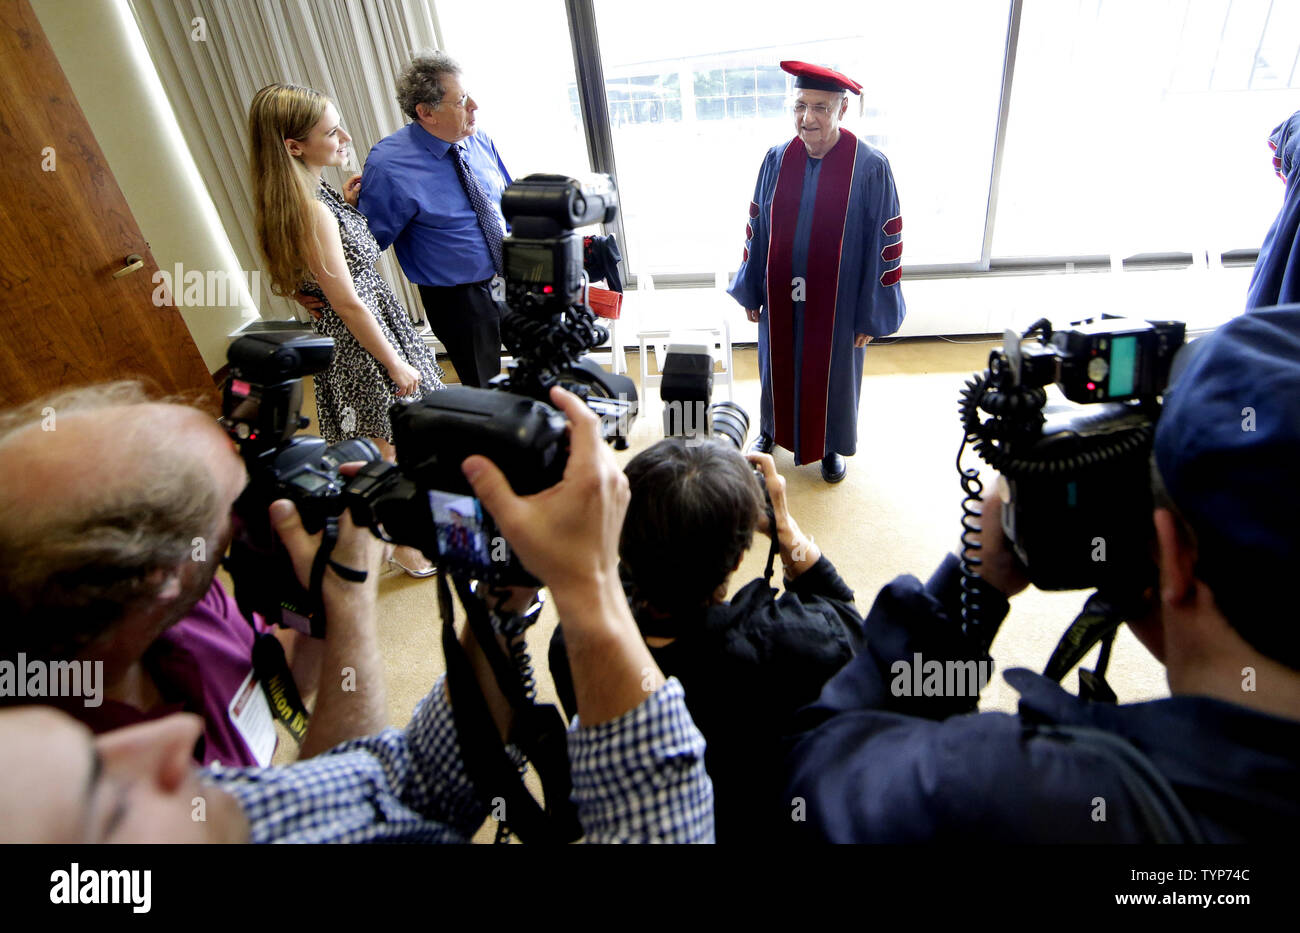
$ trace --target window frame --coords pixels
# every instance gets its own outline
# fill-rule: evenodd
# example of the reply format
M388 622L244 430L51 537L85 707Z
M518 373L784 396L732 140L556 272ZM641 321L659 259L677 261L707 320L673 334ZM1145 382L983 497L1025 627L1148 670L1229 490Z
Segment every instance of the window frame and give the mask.
M903 265L903 278L915 280L960 277L1053 274L1076 271L1098 271L1112 268L1112 256L1092 254L1024 257L992 257L992 249L1024 0L1010 0L1004 50L1004 60L987 196L985 219L979 259L971 262ZM595 0L565 0L572 46L580 109L592 171L608 174L618 184L618 174L596 21ZM1188 253L1176 252L1146 252L1120 260L1124 268L1179 268L1192 264ZM714 273L699 272L655 275L656 287L711 287L714 283ZM637 284L621 211L610 227L623 249L623 279L632 288ZM1220 254L1219 261L1226 267L1254 264L1259 249L1232 248Z

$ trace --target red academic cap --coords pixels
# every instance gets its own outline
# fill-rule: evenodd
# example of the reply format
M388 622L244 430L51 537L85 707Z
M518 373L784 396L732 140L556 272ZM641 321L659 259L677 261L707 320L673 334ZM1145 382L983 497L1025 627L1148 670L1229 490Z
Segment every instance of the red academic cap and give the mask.
M801 61L781 61L780 66L783 70L795 76L795 87L827 91L848 91L860 95L862 85L840 73L825 67Z

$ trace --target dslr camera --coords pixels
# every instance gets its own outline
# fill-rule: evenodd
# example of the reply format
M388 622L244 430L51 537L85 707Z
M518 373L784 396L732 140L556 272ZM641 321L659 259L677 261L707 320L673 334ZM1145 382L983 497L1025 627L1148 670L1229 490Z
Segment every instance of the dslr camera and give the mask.
M1152 501L1150 455L1163 392L1185 338L1186 324L1177 321L1141 320L1103 315L1055 332L1045 318L1021 335L1007 330L1003 348L991 352L987 371L967 381L960 400L964 444L972 444L980 458L1000 474L998 493L1004 537L1032 584L1044 590L1097 589L1112 611L1120 616L1138 611L1142 593L1154 580L1155 566L1150 553ZM983 493L976 469L961 470L961 450L957 462L966 494L963 543L970 548L976 528L972 504ZM995 632L981 630L975 587L967 585L963 601L964 623L986 650ZM992 509L984 508L984 521L994 520ZM1038 343L1021 343L1034 336Z
M227 350L231 373L223 388L223 426L236 443L250 479L233 508L233 537L225 564L234 581L236 601L247 618L258 611L271 623L287 626L317 637L323 636L322 619L309 593L298 582L290 559L270 524L267 508L276 499L287 498L295 502L307 531L319 532L329 518L339 515L342 493L347 483L337 469L344 462L379 460L379 451L368 439L351 439L329 447L320 437L296 434L309 423L302 413L302 377L327 369L335 353L332 338L310 334L276 334L240 336Z

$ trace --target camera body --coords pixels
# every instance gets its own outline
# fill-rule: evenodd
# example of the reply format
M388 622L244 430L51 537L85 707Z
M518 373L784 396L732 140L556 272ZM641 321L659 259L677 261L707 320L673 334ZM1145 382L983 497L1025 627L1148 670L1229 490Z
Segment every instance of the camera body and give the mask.
M513 183L502 197L502 211L513 227L503 242L504 294L508 309L502 321L502 338L515 359L507 374L495 377L487 388L451 387L414 402L395 404L390 411L400 472L409 484L408 493L421 499L413 507L434 512L436 534L409 541L382 523L394 540L420 548L428 557L491 583L533 585L537 582L514 559L491 521L482 511L459 467L465 457L478 453L489 458L504 472L517 494L532 494L559 482L567 462L566 418L549 404L551 387L560 386L579 396L600 418L603 438L623 450L638 407L635 385L628 377L606 372L591 360L579 358L609 337L586 304L582 241L575 228L590 223L611 221L617 214L617 197L607 175L587 184L560 175L530 175ZM375 506L358 503L350 490L348 503L354 514ZM384 495L393 496L402 484L393 484Z
M502 243L506 302L513 311L547 321L567 307L585 302L582 238L573 231L585 225L612 222L617 215L618 199L609 176L600 174L585 183L562 175L532 174L511 185L503 194L501 205L504 217L512 224L511 235Z
M1000 516L1006 541L1033 584L1043 590L1098 589L1117 594L1136 594L1153 581L1150 456L1160 402L1177 351L1184 345L1185 323L1170 321L1146 321L1105 317L1053 332L1046 321L1039 321L1025 336L1039 332L1040 344L1021 346L1022 337L1008 330L1004 347L991 353L988 371L967 383L961 407L966 440L974 443L981 458L999 472ZM1055 385L1060 395L1050 401L1046 388Z
M536 400L506 392L477 390L469 387L451 386L437 393L436 404L413 403L394 407L392 414L395 441L403 473L424 488L472 494L460 467L465 458L476 453L487 457L502 469L517 494L524 495L538 492L554 484L562 476L566 428L565 416L552 407Z
M288 555L269 523L268 508L272 501L286 497L296 504L306 531L314 533L343 509L342 495L348 482L338 470L342 462L378 460L380 452L366 439L351 439L330 447L321 438L295 434L309 422L301 413L303 397L302 377L328 369L334 353L333 339L312 334L277 333L244 336L234 341L229 350L230 376L223 389L222 424L238 446L249 475L249 482L233 506L233 539L225 564L235 583L235 597L245 615L260 612L270 621L320 638L325 633L309 593L298 582Z

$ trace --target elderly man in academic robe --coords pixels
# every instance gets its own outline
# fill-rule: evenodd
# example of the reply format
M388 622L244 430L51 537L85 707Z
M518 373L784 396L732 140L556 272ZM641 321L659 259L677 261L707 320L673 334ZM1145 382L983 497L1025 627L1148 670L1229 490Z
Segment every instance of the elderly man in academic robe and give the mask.
M843 479L848 469L844 457L856 454L858 413L865 346L874 338L894 333L902 323L906 308L901 291L902 216L887 157L840 126L851 92L860 95L861 85L836 71L802 62L782 61L781 68L797 77L792 108L797 137L771 148L764 158L749 211L743 261L729 292L759 326L759 356L762 397L760 435L753 448L764 453L779 445L793 451L796 465L821 460L823 479L832 484Z
M1286 186L1283 204L1261 247L1248 290L1246 310L1300 301L1300 111L1275 128L1268 141L1273 153L1273 168Z

